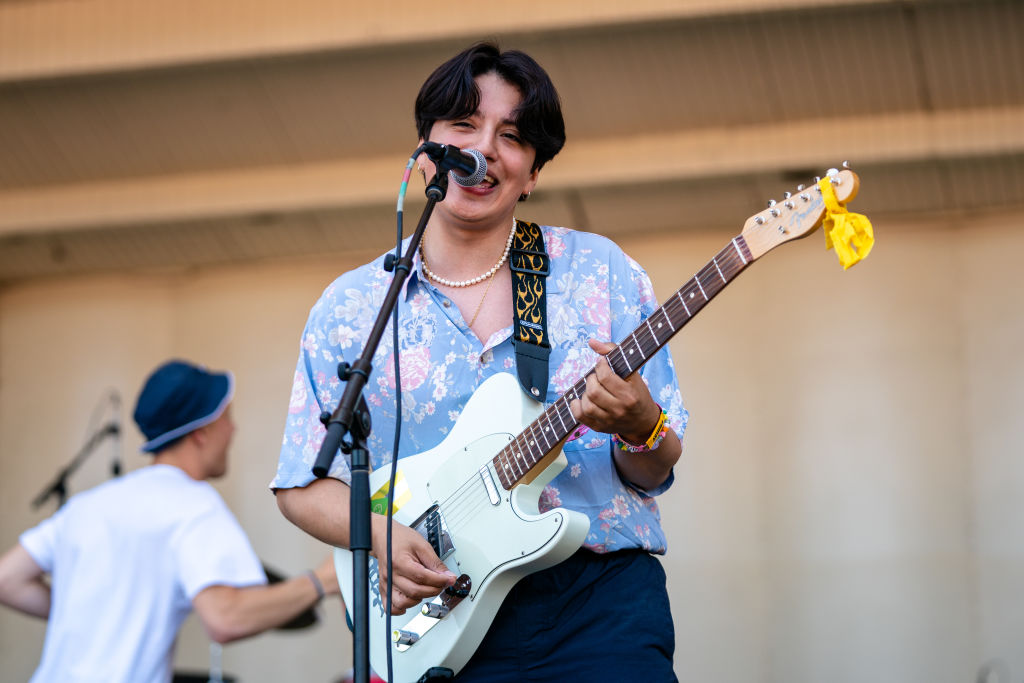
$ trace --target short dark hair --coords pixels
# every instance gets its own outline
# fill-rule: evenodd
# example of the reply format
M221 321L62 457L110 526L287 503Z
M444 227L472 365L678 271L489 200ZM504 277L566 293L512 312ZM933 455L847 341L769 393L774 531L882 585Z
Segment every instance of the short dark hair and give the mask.
M530 56L518 50L502 51L493 43L479 43L463 51L440 66L426 79L415 101L415 117L418 136L427 141L432 125L439 120L455 120L471 115L479 105L479 91L475 82L476 77L493 72L520 91L522 100L514 115L519 134L537 151L532 170L538 170L561 150L565 142L565 128L558 94L546 71Z

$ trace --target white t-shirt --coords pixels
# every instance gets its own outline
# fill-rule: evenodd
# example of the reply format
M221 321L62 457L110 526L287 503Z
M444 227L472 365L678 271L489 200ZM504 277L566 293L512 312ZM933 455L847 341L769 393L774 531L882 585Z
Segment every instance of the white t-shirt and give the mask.
M246 586L266 583L266 576L244 532L215 489L206 482L193 480L181 469L168 465L150 465L73 497L54 516L22 534L19 541L43 570L51 574L52 600L42 660L31 683L69 683L163 683L171 680L174 646L178 630L192 608L191 601L202 589L214 585Z

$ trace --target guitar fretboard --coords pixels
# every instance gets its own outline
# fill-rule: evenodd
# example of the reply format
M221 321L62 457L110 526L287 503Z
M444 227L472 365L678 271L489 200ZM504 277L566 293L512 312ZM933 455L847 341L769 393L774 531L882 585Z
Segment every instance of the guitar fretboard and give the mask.
M612 369L621 377L627 377L637 370L655 354L721 290L754 260L744 238L738 235L659 308L622 341L606 357ZM507 491L523 479L549 453L579 427L569 408L571 401L581 397L585 391L587 378L594 370L592 369L553 403L491 460L503 486Z

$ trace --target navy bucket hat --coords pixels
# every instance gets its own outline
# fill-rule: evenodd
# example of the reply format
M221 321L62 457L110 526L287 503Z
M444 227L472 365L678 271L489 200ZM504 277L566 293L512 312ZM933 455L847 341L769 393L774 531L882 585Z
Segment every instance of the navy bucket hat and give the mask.
M147 440L141 447L142 452L156 452L168 443L218 419L232 399L234 390L234 378L230 372L216 373L184 361L174 360L162 365L150 375L139 395L133 417L139 428Z

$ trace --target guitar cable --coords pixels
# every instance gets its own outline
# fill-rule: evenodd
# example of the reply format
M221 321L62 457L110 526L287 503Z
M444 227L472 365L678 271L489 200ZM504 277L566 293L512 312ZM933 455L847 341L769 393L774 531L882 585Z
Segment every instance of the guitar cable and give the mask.
M396 404L394 438L388 489L386 501L386 567L387 574L385 606L385 626L387 677L388 683L393 682L393 664L391 642L391 618L393 582L392 571L392 540L393 504L399 452L402 417L402 402L399 335L398 330L399 323L398 304L392 310L392 333ZM410 177L417 158L423 149L422 144L413 153L404 170L396 207L396 221L397 227L395 251L393 257L396 264L400 258L403 234L404 201Z

